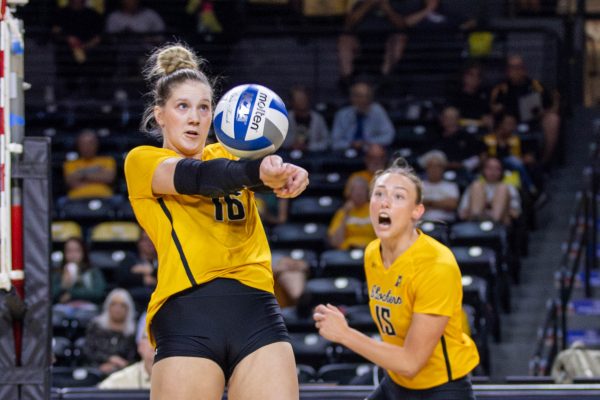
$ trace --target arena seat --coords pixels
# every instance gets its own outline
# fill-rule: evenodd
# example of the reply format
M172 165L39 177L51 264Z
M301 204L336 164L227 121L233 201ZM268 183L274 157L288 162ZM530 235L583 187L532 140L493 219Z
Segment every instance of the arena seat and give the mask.
M76 220L83 224L90 224L113 219L115 215L113 205L110 198L92 198L90 199L67 199L63 205L58 211L58 215L60 219L69 220Z
M364 282L365 278L363 265L364 261L364 251L361 249L355 249L353 250L327 250L322 253L320 257L318 276L323 277L337 277L344 276L356 278Z
M96 225L91 228L90 237L90 248L94 250L103 249L136 250L136 243L140 236L141 229L137 223L128 221L112 221L108 222L103 222Z
M345 316L350 326L361 331L367 333L371 332L373 333L378 331L377 327L371 315L369 305L367 304L362 304L358 305L345 307Z
M297 363L309 365L314 368L317 368L330 360L332 350L331 343L317 333L290 333L291 344L294 352L295 358Z
M328 224L331 220L334 214L344 203L343 199L339 197L325 196L302 196L291 201L289 213L289 220L292 221L315 222Z
M115 250L108 249L104 250L91 250L89 254L90 264L98 268L102 271L107 282L111 283L116 283L117 281L118 270L123 260L129 256L132 257L136 257L133 253L118 249Z
M89 387L94 386L100 382L103 378L103 374L98 370L94 368L74 367L53 367L51 371L52 379L52 386L57 388L74 387Z
M307 281L303 297L306 297L308 303L311 308L319 304L325 304L330 303L337 306L340 305L348 306L365 303L365 299L363 292L363 286L362 282L355 278L340 277L336 278L321 278L311 279Z
M53 243L64 243L68 239L74 237L78 238L82 238L82 230L80 225L75 221L53 221L51 226L51 230L52 238Z
M304 333L316 332L315 323L312 317L312 309L300 305L296 307L287 307L282 309L282 315L286 326L289 332Z
M308 265L310 269L310 276L315 276L318 267L319 261L317 254L315 251L309 249L299 248L293 248L291 249L273 249L271 252L273 262L276 262L277 259L283 257L289 257L295 260L301 260L305 261Z
M304 193L305 195L316 196L321 196L325 195L334 196L342 196L347 179L347 175L342 171L337 172L323 173L310 173L310 183Z
M285 223L276 226L272 229L270 237L270 243L273 248L309 248L319 253L324 249L327 236L327 225L315 223Z
M315 382L317 374L316 370L312 367L308 365L302 364L296 364L296 369L299 383L302 384Z
M379 368L370 363L334 363L324 365L317 371L317 381L321 383L334 383L340 385L360 384L363 385L373 385L380 380L378 378Z
M52 339L52 348L53 354L55 358L55 366L72 366L74 358L73 357L73 351L72 344L71 340L65 337L59 336L54 336Z
M423 220L425 221L420 222L418 227L426 234L432 237L443 244L448 245L449 243L449 231L450 227L448 223L433 221Z
M494 223L490 221L476 222L467 221L455 223L451 226L450 237L450 244L453 246L476 246L492 248L496 253L496 258L497 273L499 277L499 282L506 282L506 275L509 271L514 278L518 281L518 272L520 268L520 263L518 251L511 249L509 245L507 228L500 224ZM499 295L503 308L506 312L510 312L511 307L509 294L504 290L508 290L509 285L500 285Z
M345 173L349 173L365 169L363 157L360 153L353 149L349 149L344 151L332 151L328 153L327 157L323 159L319 168L316 172L328 173L332 172Z
M453 253L463 275L477 276L486 280L488 284L488 297L487 301L492 307L494 314L500 314L500 301L499 297L500 293L509 297L508 301L510 302L510 287L505 275L498 276L497 269L496 253L493 249L485 247L475 246L468 247L464 246L453 246L450 248Z

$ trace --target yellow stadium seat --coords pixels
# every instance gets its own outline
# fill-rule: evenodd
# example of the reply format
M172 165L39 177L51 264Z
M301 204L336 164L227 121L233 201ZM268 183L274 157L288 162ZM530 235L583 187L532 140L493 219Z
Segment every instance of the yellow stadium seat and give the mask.
M52 232L52 242L64 242L71 237L82 238L82 230L80 226L77 222L71 221L54 221L51 226Z
M139 238L141 230L137 223L124 221L122 222L104 222L94 226L91 231L91 236L90 236L92 248L106 247L104 244L109 246L121 244L127 244L134 245Z

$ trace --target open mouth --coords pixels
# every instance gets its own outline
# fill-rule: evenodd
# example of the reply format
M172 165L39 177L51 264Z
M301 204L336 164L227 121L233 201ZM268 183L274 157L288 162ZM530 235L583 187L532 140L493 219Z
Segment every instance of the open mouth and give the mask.
M391 219L389 215L385 213L381 213L380 215L379 213L378 221L379 225L386 227L389 227L391 224Z
M187 135L194 136L198 136L198 133L196 131L188 130L189 131L185 131L186 136Z

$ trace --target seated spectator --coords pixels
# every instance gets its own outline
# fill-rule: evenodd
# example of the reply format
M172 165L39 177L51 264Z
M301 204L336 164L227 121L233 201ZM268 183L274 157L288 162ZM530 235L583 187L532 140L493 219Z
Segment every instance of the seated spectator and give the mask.
M121 0L120 9L111 12L108 16L105 28L106 33L119 36L112 38L116 48L116 77L127 77L138 76L140 71L143 67L147 51L148 52L163 41L162 35L165 30L165 23L159 14L153 10L142 6L140 0Z
M72 237L65 241L63 255L63 263L60 269L52 272L52 284L53 302L71 307L87 306L90 303L99 304L104 297L106 286L106 281L101 271L97 268L90 265L87 248L84 242L79 238Z
M450 96L450 104L456 108L461 115L460 126L475 126L480 127L484 126L491 129L492 125L492 119L489 101L489 92L482 87L482 77L483 71L480 64L472 63L465 67L462 73L460 88Z
M380 68L381 75L385 77L390 75L396 65L401 59L408 40L405 31L419 23L438 6L439 0L425 0L425 5L419 10L407 10L403 0L360 0L354 2L346 17L343 31L338 40L338 56L340 68L340 82L345 90L350 82L355 70L354 60L361 51L361 47L369 49L375 47L383 53L383 58Z
M285 255L284 257L273 257L272 262L272 268L274 279L274 294L281 308L290 307L297 305L300 298L303 293L309 272L309 266L306 261L299 259L294 259Z
M330 134L325 120L321 114L311 109L311 104L308 90L302 86L296 86L291 89L291 109L288 114L289 118L289 127L288 132L282 147L289 150L316 151L325 151L329 146L330 138Z
M539 127L543 131L544 144L541 157L541 163L546 166L552 161L554 153L558 140L560 131L559 98L558 93L546 90L542 84L529 76L522 57L518 55L514 55L507 58L506 75L506 80L495 86L491 95L491 107L494 114L503 112L517 116L520 123L527 123L534 128Z
M350 92L350 102L351 104L338 110L335 115L332 130L332 146L334 150L344 150L351 148L362 150L366 146L374 143L386 146L392 143L395 133L394 127L385 109L378 103L374 101L374 96L372 86L365 82L357 82L352 85Z
M419 163L425 170L426 177L423 181L423 203L425 207L425 212L422 217L422 220L435 221L452 222L455 220L460 194L457 183L444 181L444 173L446 169L447 159L443 152L436 150L432 150L420 157Z
M139 355L141 360L109 375L109 376L97 386L101 389L150 389L151 383L150 378L154 359L155 351L150 343L146 329L145 322L146 316L144 313L138 321L136 339L138 356Z
M304 290L305 285L309 270L309 265L303 260L297 260L287 257L273 257L271 264L274 278L274 294L281 308L290 307L296 305ZM289 199L278 198L272 193L256 192L255 197L260 217L263 223L267 227L272 227L287 222L288 217Z
M266 227L270 227L287 222L289 207L289 199L276 197L273 192L257 192L255 195L255 199L258 211L262 221Z
M90 78L94 75L98 72L93 70L98 59L96 49L101 42L102 24L102 16L86 6L84 0L70 0L65 8L59 8L52 23L52 32L56 45L56 64L57 76L70 96L84 85L92 84L95 80Z
M349 184L355 176L359 176L366 180L370 184L376 172L385 168L388 161L387 151L384 146L377 144L372 144L367 147L363 158L365 166L365 169L352 173L347 181L345 192L347 195L349 192Z
M458 209L459 217L464 220L489 220L509 226L512 221L520 216L521 212L521 202L519 194L515 187L509 184L503 183L504 172L500 160L493 157L488 157L483 163L481 179L476 179L467 189L463 195Z
M446 107L442 112L439 119L440 125L440 133L438 139L433 143L432 147L443 152L446 156L448 160L448 168L453 170L464 169L469 172L475 171L479 165L480 161L480 155L485 151L485 147L482 142L472 135L464 131L460 125L460 113L458 109L454 107Z
M90 366L97 367L103 374L109 374L127 366L134 360L136 355L135 334L136 329L135 322L135 308L132 298L126 290L118 288L112 290L108 295L104 303L102 313L91 321L86 330L84 354Z
M68 198L109 197L113 195L113 190L112 186L114 182L116 174L116 162L111 156L98 156L99 141L95 133L90 130L83 130L77 138L77 150L79 157L78 159L66 161L63 165L64 178L68 188Z
M117 281L118 286L127 289L131 295L136 305L136 308L140 310L146 309L152 293L156 287L157 279L158 260L156 250L152 242L145 231L142 230L139 238L137 242L137 255L127 257L120 262Z
M482 138L487 147L487 151L486 155L500 159L505 167L519 173L519 177L524 189L534 196L539 192L531 177L530 170L536 170L536 164L535 157L532 153L523 154L519 136L514 133L517 127L517 118L513 115L501 113L495 116L495 127L493 131Z
M334 215L328 229L328 238L330 246L337 249L346 250L354 248L365 248L368 243L375 239L375 234L372 227L369 216L369 182L361 176L350 177L347 186L347 190L345 194L346 202Z

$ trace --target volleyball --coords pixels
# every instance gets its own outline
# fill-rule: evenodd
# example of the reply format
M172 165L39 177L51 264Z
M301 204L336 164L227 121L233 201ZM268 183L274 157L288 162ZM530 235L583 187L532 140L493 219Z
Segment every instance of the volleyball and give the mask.
M213 126L217 140L232 154L238 157L246 159L256 159L274 153L282 144L286 136L289 124L287 110L281 98L274 92L268 88L257 84L245 84L233 88L222 96L215 109Z

